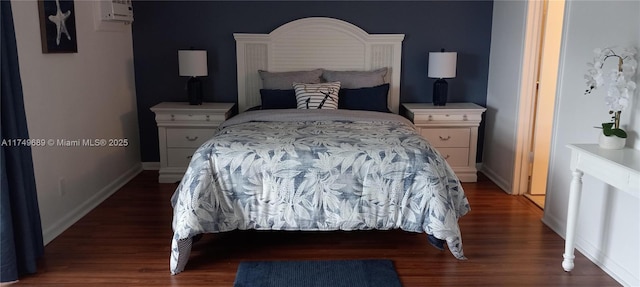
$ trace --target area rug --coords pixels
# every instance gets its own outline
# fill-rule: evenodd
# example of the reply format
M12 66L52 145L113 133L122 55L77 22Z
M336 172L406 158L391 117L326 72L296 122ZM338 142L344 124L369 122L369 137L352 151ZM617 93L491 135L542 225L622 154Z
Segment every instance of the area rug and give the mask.
M391 287L402 286L391 260L319 260L317 261L268 261L240 262L233 287L330 287Z

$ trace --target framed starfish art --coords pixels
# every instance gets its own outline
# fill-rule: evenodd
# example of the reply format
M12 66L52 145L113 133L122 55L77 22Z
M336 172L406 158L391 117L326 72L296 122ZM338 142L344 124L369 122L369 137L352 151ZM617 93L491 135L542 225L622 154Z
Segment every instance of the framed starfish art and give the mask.
M74 4L73 0L39 0L38 5L40 22L42 45L42 53L77 53L77 48L76 29Z

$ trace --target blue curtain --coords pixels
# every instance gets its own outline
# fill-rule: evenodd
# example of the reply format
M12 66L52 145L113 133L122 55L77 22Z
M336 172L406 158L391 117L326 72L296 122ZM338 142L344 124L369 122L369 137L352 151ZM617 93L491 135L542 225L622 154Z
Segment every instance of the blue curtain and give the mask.
M10 1L0 0L0 23L1 37L0 41L1 65L0 75L1 81L0 100L0 135L2 139L0 160L1 164L0 223L0 282L9 282L17 280L20 275L28 273L36 273L37 259L43 255L44 249L31 152L30 146L23 145L16 139L29 139L28 135L22 88L18 64L18 58L13 20Z

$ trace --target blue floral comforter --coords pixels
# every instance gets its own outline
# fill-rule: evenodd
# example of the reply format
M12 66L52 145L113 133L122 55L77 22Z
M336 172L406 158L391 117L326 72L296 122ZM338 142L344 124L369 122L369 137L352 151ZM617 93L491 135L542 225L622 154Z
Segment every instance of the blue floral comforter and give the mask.
M170 269L173 275L183 271L190 253L192 237L199 234L223 232L237 229L278 230L336 230L401 229L414 232L423 232L445 241L455 258L464 259L458 219L471 210L458 179L446 162L416 131L411 123L398 115L376 112L333 110L262 110L243 113L225 122L211 139L202 145L195 153L187 170L172 199L174 211Z

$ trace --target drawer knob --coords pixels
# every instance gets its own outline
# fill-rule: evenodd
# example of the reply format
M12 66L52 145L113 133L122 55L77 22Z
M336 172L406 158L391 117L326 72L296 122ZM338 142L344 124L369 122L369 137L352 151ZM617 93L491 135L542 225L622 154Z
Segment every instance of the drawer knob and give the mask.
M198 136L193 137L185 136L185 138L189 141L194 141L198 139Z
M466 114L464 114L463 117L463 121L467 121L468 119Z
M171 121L175 121L175 115L173 114L171 114Z
M185 158L190 159L192 158L192 155L190 155Z
M451 136L444 137L440 136L439 135L440 140L445 141L449 140L451 137Z
M433 116L432 115L428 115L428 119L430 122L433 118Z
M206 115L206 121L210 121L210 115Z
M445 160L450 158L450 155L448 154L444 156Z

